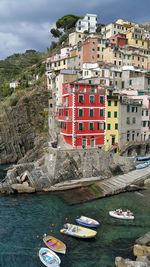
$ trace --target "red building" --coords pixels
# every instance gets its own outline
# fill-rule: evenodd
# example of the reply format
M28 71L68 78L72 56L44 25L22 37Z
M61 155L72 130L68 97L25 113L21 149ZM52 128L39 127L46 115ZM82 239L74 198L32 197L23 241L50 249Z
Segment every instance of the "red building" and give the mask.
M125 34L118 33L118 34L114 36L109 38L109 41L110 43L115 45L119 47L124 46L128 44L128 39L127 39Z
M105 111L106 101L105 90L100 88L97 77L92 79L88 80L77 81L69 84L62 84L62 106L58 110L58 120L60 124L61 132L64 138L65 142L73 147L100 147L104 145L105 127Z

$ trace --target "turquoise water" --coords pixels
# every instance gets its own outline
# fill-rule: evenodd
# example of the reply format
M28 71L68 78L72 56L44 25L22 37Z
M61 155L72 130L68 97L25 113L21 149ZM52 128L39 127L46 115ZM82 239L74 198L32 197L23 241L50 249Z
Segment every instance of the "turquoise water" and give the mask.
M132 257L132 249L135 239L147 232L150 228L150 206L149 208L150 191L141 191L140 194L135 192L122 194L115 196L77 205L70 205L65 202L58 195L50 194L18 195L0 197L0 267L40 267L44 266L40 261L38 255L39 248L44 245L42 239L43 233L51 234L65 242L67 246L67 255L60 255L62 262L61 267L85 267L89 266L100 267L114 267L114 262L115 256ZM84 240L72 238L59 233L59 230L65 222L69 222L74 223L75 217L82 214L94 218L102 222L95 239L91 240ZM123 221L111 218L108 214L108 211L119 207L131 209L135 214L135 221Z

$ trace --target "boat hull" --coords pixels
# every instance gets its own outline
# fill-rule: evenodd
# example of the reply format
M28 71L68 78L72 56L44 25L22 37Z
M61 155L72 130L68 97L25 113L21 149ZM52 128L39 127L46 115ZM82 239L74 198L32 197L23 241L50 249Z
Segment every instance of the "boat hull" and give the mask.
M44 247L40 249L39 252L39 257L41 261L45 266L50 267L59 267L61 262L59 257L52 251L50 249L46 248L45 249Z
M145 161L150 160L150 156L142 156L144 157L140 156L142 157L136 157L136 160L139 161Z
M65 254L66 252L66 245L61 241L52 236L46 235L45 237L44 235L43 241L49 249L53 250L53 251L58 253Z
M94 224L91 223L91 224L81 221L83 220L77 219L76 220L77 224L87 227L96 228L100 225L98 224L100 223Z
M62 229L59 231L63 234L64 234L74 237L86 239L88 238L92 238L96 236L97 232L94 230L89 229L84 227L79 226L70 224L69 223L64 226L66 227Z
M129 220L133 220L134 218L134 216L132 215L127 215L126 211L125 213L124 211L123 214L118 214L114 211L109 211L109 215L112 217L119 219Z
M136 169L142 169L148 167L150 164L150 160L145 162L144 162L136 165Z

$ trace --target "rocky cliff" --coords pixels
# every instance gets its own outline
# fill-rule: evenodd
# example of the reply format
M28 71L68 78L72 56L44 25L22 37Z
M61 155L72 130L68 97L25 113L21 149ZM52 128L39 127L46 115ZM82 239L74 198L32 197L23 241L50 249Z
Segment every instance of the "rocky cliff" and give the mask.
M35 160L39 158L39 154L42 154L44 143L48 141L46 141L47 135L46 137L45 120L47 123L47 114L45 110L48 106L48 94L46 88L44 85L40 87L36 85L36 87L29 91L26 91L22 97L20 98L15 106L7 106L1 103L0 106L0 164L9 163L15 163L22 159L22 162L25 161L27 162ZM22 158L25 156L24 161Z

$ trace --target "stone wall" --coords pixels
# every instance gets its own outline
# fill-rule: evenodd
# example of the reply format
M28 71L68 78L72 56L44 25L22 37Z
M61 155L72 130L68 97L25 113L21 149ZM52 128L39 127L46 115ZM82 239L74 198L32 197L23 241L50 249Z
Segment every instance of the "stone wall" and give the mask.
M69 150L49 149L49 153L46 158L46 165L50 178L51 176L52 183L56 183L64 181L73 179L77 179L91 177L98 177L107 178L111 177L115 175L126 173L134 169L133 163L128 159L124 157L120 157L119 155L106 152L100 149L94 149L79 149Z

